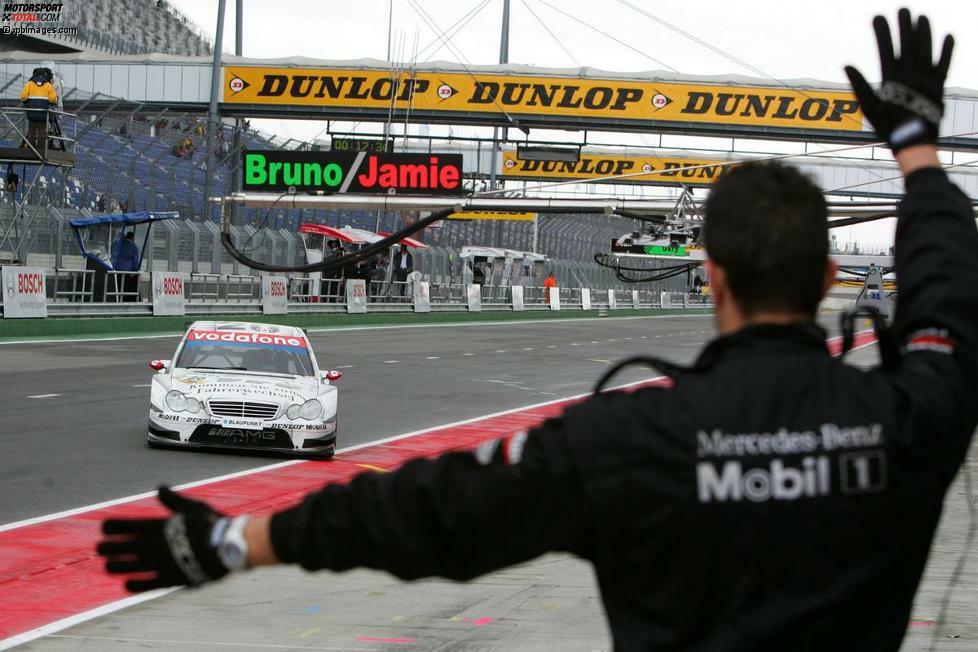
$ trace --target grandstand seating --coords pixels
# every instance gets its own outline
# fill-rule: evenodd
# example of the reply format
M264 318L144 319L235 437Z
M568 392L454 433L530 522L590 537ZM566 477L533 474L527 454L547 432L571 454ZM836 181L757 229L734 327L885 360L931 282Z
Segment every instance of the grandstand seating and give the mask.
M208 56L212 53L211 45L196 25L164 0L89 0L83 3L64 3L61 24L78 28L74 36L51 35L51 38L76 47L119 54L141 54L155 52L186 56Z
M116 209L116 205L132 210L178 211L182 217L200 222L204 215L205 142L202 136L204 122L200 116L175 115L164 118L141 115L136 119L114 116L84 116L65 131L77 135L75 167L68 171L44 167L32 202L92 211ZM540 216L537 250L551 257L587 261L613 238L635 229L633 221L606 216ZM351 210L289 210L243 209L243 224L295 230L303 221L386 231L395 231L418 215L381 214L378 221L377 211ZM430 228L420 237L431 244L449 247L481 245L528 251L532 248L532 224L527 222L445 221L440 228ZM221 164L210 181L213 195L227 194L231 169ZM248 129L244 137L245 148L268 148L280 143ZM174 155L174 145L189 137L194 145L193 153L183 158ZM231 126L223 126L223 139L229 144L234 140ZM209 219L219 221L218 209L211 205ZM0 203L13 201L9 193L0 193ZM20 174L25 184L32 172L23 169ZM17 146L9 137L0 145Z

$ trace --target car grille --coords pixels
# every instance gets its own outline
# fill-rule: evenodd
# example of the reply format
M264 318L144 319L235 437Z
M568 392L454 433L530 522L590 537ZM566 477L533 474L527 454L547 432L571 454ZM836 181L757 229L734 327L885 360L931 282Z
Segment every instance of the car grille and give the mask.
M226 447L232 448L238 446L253 448L270 448L290 450L294 448L292 441L287 432L280 429L249 430L237 429L205 424L197 427L192 434L188 441L192 444Z
M277 404L258 402L217 400L210 400L208 406L211 414L215 416L248 417L262 419L269 419L274 418L278 411L279 407Z

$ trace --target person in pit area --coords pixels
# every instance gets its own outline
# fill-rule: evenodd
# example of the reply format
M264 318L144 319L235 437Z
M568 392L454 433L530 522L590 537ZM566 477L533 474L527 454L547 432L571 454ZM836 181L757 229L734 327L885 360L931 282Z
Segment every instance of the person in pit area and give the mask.
M265 564L297 564L308 570L385 569L403 580L434 576L465 580L554 551L567 551L593 563L616 650L898 650L905 633L915 592L925 565L946 492L969 447L978 417L978 238L971 204L942 171L935 147L952 44L949 37L934 64L928 19L900 11L900 55L895 54L885 18L874 21L882 61L883 85L875 91L854 68L846 68L864 114L893 152L906 180L906 196L900 204L895 244L900 293L882 366L859 370L831 357L814 315L837 270L828 257L827 208L820 189L796 169L775 163L748 163L734 168L715 184L705 208L705 242L718 334L689 369L672 368L673 386L597 394L538 426L467 451L409 462L393 473L363 473L347 484L330 484L291 507L265 516L228 515L163 487L159 499L174 512L167 518L106 520L99 549L110 573L126 574L130 591L208 582Z

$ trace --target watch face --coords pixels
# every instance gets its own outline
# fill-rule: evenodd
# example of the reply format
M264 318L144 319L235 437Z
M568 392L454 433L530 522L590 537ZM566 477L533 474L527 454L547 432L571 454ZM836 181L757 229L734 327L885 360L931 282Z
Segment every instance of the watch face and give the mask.
M218 549L218 555L226 567L231 570L236 570L243 567L244 557L244 551L237 543L231 542L223 542Z

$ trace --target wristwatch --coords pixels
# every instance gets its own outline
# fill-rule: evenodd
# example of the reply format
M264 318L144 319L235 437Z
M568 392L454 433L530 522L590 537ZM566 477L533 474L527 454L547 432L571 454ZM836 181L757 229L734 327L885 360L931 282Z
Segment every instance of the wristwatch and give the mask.
M218 557L228 570L235 571L247 568L249 546L244 536L244 529L250 518L247 514L231 519L222 536L217 546L217 553Z

